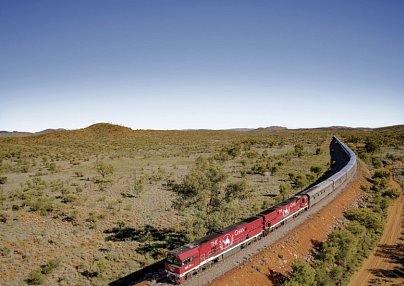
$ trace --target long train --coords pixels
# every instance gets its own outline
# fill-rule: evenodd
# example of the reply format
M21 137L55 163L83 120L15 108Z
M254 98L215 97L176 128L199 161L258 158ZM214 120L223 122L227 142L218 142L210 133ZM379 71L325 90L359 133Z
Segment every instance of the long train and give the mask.
M333 171L323 180L319 183L272 207L256 215L229 226L219 231L216 231L198 240L191 242L169 252L168 252L165 264L165 269L168 279L175 283L182 283L195 274L209 267L214 263L219 261L259 239L267 236L279 227L308 209L332 193L344 189L349 182L353 179L356 173L357 165L356 155L344 143L334 136L330 144L330 149Z

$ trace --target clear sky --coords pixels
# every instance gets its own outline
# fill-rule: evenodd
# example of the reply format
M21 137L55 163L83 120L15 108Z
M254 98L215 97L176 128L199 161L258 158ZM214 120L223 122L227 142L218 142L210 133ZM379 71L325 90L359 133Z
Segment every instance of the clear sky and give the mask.
M335 125L377 127L404 123L404 0L287 1L227 1L215 0L211 1L95 0L36 1L0 0L0 130L38 131L47 128L82 128L97 122L108 122L127 126L136 129L165 129L257 127L280 125L291 128Z

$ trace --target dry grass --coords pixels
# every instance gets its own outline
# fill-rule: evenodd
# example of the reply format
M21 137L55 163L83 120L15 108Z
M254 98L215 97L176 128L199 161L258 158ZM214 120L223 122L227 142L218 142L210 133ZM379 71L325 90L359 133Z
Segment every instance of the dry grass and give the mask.
M240 207L239 217L248 216L276 202L280 184L289 182L289 173L308 175L312 166L319 166L325 171L329 162L328 144L332 134L330 130L304 131L249 132L215 131L134 131L125 127L103 124L97 124L81 130L52 133L40 136L19 138L0 138L0 178L7 177L0 185L0 280L2 285L17 285L26 283L31 275L40 273L47 285L104 285L108 282L137 270L163 256L167 247L173 247L183 239L179 231L184 218L173 209L171 204L177 197L164 186L168 180L180 181L192 167L197 157L217 157L228 176L228 181L246 179L252 195ZM101 180L94 166L98 160L113 166L114 173ZM278 169L272 174L267 170L262 175L251 172L254 166L263 162ZM241 151L234 157L223 157L223 151L235 146L241 146ZM41 266L59 258L57 266L48 273L41 273ZM140 194L132 196L134 180L140 180L144 183ZM304 151L299 158L294 152L295 144L302 144ZM322 150L316 155L317 147Z

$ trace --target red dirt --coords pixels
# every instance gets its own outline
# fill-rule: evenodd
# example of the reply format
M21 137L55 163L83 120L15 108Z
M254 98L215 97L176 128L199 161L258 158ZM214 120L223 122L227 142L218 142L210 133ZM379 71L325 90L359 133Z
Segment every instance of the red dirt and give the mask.
M344 191L330 204L319 212L311 217L307 222L301 225L291 232L285 237L276 242L269 248L261 252L239 267L230 271L223 276L210 283L211 286L236 285L257 286L272 285L276 285L279 278L285 276L291 271L291 267L296 258L304 258L310 253L317 242L325 241L328 235L339 218L343 217L343 212L358 200L362 192L360 186L367 183L364 174L364 167L360 166L358 175L354 182Z
M377 247L365 261L357 273L353 276L349 285L352 286L356 286L369 285L371 281L376 279L383 283L383 285L400 285L404 284L404 277L391 277L396 275L392 270L401 266L397 260L391 259L390 255L395 252L397 252L397 244L402 243L400 239L401 234L404 230L404 197L403 195L393 202L388 209L388 213L387 222L385 226L383 234ZM392 179L390 184L395 188L400 189L400 185Z

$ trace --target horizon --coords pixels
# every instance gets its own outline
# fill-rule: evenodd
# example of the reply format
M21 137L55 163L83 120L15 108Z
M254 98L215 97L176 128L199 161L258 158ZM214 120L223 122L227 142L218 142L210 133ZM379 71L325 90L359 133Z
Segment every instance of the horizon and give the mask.
M38 2L6 2L1 4L0 16L0 129L22 132L37 132L47 129L80 129L99 122L110 122L135 129L162 130L257 128L271 126L283 126L289 129L341 126L356 128L376 128L404 124L404 33L404 2L400 1L367 1L328 3L316 0L288 3L271 1L173 2L155 1L143 2L75 1L57 2L46 0Z
M314 129L320 129L322 128L327 129L338 128L345 129L343 128L350 129L369 129L386 128L391 127L400 126L404 125L404 124L399 124L384 126L373 127L359 126L354 127L350 126L326 126L308 127L310 128L304 127L290 128L286 126L274 125L269 126L249 127L236 127L223 129L201 128L193 129L195 128L183 129L151 129L135 128L128 126L107 122L97 122L87 126L71 129L61 127L57 128L48 128L40 130L31 131L17 130L0 130L0 132L4 132L13 133L13 132L20 133L33 133L31 134L39 133L45 131L51 130L56 132L61 131L72 131L85 129L95 125L102 124L124 127L129 128L134 131L197 131L201 130L214 131L228 131L240 129L253 130L271 128L280 128L286 130Z

